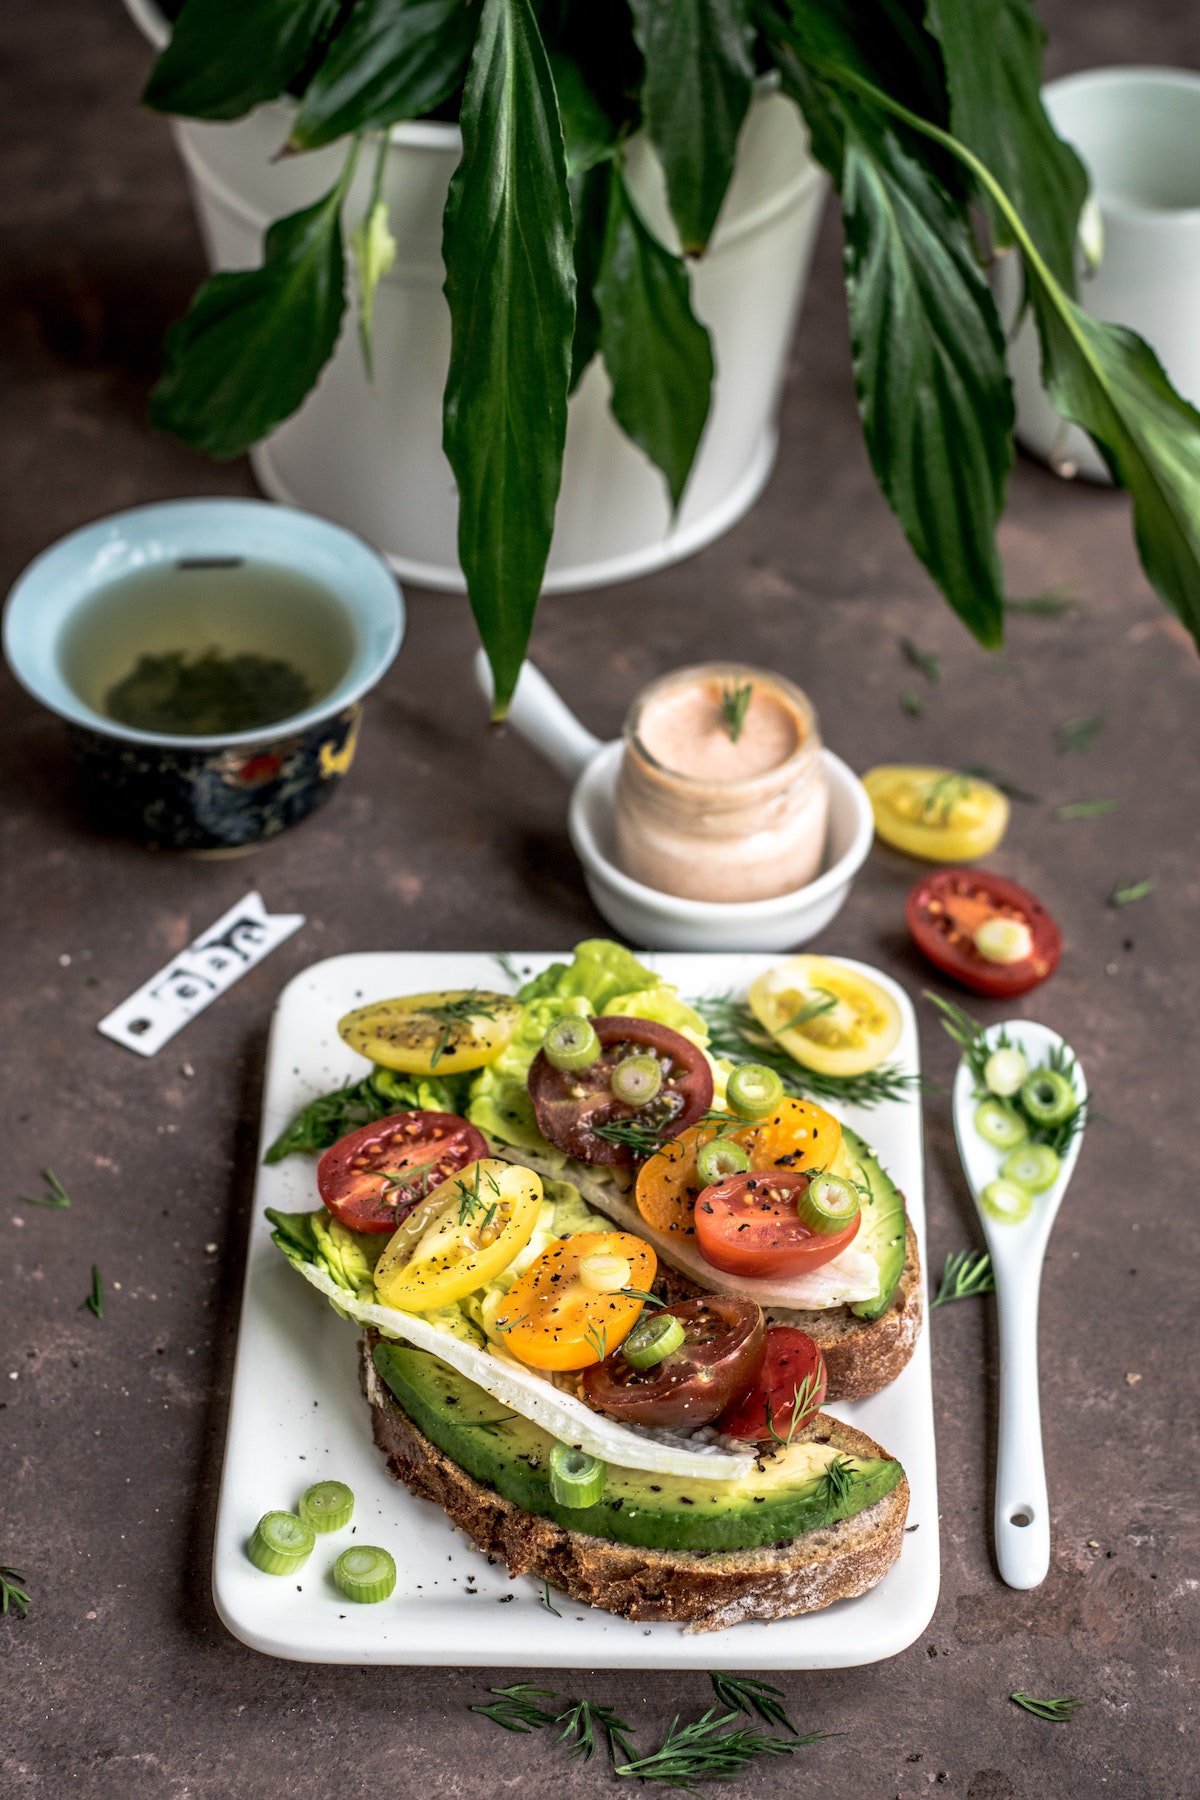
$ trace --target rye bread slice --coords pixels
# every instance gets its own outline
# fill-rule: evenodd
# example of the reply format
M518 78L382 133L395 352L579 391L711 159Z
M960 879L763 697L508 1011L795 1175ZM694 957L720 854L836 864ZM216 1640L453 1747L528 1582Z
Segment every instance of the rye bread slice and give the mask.
M863 1593L878 1583L901 1552L909 1498L907 1479L861 1514L778 1544L737 1552L675 1552L622 1545L568 1529L511 1503L470 1476L425 1437L400 1406L374 1369L370 1338L362 1343L361 1382L372 1412L374 1437L392 1474L419 1496L435 1502L488 1555L503 1560L512 1575L531 1573L573 1599L634 1621L682 1623L690 1632L718 1629L751 1619L768 1620L810 1612ZM805 1434L853 1456L885 1457L888 1453L866 1435L822 1413Z

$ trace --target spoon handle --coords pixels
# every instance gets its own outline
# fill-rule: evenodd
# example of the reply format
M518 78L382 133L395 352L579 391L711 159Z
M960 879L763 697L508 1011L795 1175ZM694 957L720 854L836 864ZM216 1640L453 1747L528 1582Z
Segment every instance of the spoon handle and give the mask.
M997 1304L999 1331L999 1414L994 1523L996 1556L1001 1576L1008 1585L1022 1590L1042 1583L1049 1568L1050 1540L1048 1501L1040 1420L1037 1345L1039 1266L1031 1282L1027 1268L1006 1282L997 1270Z
M527 660L522 666L508 714L508 723L568 781L574 781L602 747L601 741L585 728L543 675ZM494 690L490 666L485 653L480 649L475 660L476 683L485 699L491 704Z

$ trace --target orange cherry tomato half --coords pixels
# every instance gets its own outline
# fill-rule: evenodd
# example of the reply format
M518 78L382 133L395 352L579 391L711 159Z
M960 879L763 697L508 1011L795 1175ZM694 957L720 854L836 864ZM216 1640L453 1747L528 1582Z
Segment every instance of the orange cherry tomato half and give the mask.
M752 1171L833 1166L841 1144L841 1125L831 1114L811 1102L787 1097L764 1119L741 1126L726 1134L749 1155ZM649 1159L637 1173L636 1202L645 1223L665 1233L695 1235L693 1208L703 1186L695 1165L698 1151L718 1134L715 1126L696 1126L684 1132Z
M808 1186L808 1175L795 1169L779 1169L765 1172L747 1171L705 1189L696 1203L694 1213L698 1246L708 1262L727 1273L747 1278L783 1278L804 1273L832 1261L856 1236L862 1215L858 1210L849 1224L838 1232L814 1233L798 1217L795 1200Z
M647 1293L657 1270L657 1257L648 1244L629 1233L613 1232L577 1232L550 1245L514 1283L495 1321L511 1354L533 1367L551 1370L578 1370L600 1362L623 1342L641 1313L643 1302L616 1291L598 1292L584 1284L580 1271L584 1259L599 1255L623 1258L631 1271L624 1286Z
M318 1191L327 1209L353 1230L369 1233L393 1233L410 1212L434 1190L467 1165L490 1155L484 1136L464 1118L445 1112L414 1110L394 1114L353 1131L322 1154L317 1167Z
M722 1414L717 1424L727 1436L750 1441L789 1441L815 1416L823 1402L828 1381L822 1351L809 1335L792 1327L773 1326L767 1331L765 1355L757 1381Z

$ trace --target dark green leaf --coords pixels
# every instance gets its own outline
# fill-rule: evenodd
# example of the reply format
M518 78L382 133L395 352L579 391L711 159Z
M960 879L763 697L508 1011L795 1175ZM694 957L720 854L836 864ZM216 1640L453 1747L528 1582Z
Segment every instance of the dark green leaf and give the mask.
M358 0L308 87L289 141L293 148L309 149L357 131L382 129L430 111L459 88L469 59L477 15L476 9L462 0Z
M336 22L342 0L186 0L169 42L156 61L143 95L144 102L157 110L216 120L239 118L261 102L276 98L309 59L314 47Z
M611 170L606 239L596 293L601 318L601 347L612 386L612 412L626 434L645 451L666 478L673 506L679 504L709 412L714 363L709 335L691 310L688 271L682 259L669 252L643 223L627 191L621 170Z
M901 146L889 129L863 131L846 109L843 204L846 238L845 262L856 382L864 432L876 475L912 546L962 618L983 644L997 647L1003 638L1003 579L994 540L1011 456L1012 398L1005 367L1003 337L989 289L977 263L969 230L937 183Z
M955 136L977 154L1003 187L1056 278L1068 293L1074 293L1075 240L1079 213L1087 192L1087 173L1075 152L1056 135L1041 101L1042 56L1045 35L1029 0L929 0L927 18L942 50L951 98L951 126ZM984 190L996 242L1012 244L1011 230Z
M646 63L641 99L648 131L664 166L670 206L686 254L699 254L707 244L732 174L738 135L749 104L755 72L750 49L752 38L746 0L630 0L636 37Z
M550 59L563 133L568 177L577 177L609 157L616 140L616 132L611 120L589 86L577 61L561 52L554 52Z
M573 393L599 349L601 324L595 289L600 271L605 241L610 183L608 171L604 166L596 166L569 180L574 228L574 263L576 278L576 314L569 390Z
M523 660L551 541L562 464L575 311L571 216L562 134L550 66L528 0L484 0L462 106L463 158L449 186L443 246L453 339L444 410L444 446L460 492L459 549L474 614L493 670L496 718L504 716Z
M170 328L166 341L164 374L151 395L151 422L214 457L236 457L298 409L334 350L346 305L340 209L355 157L353 150L339 183L315 205L277 221L266 233L264 263L256 270L215 274L201 287L185 317Z

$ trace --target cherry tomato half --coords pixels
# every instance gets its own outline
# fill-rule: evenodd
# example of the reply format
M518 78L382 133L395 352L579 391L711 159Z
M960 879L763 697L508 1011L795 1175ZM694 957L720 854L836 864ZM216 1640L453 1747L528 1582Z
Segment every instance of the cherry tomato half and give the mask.
M821 1350L812 1337L792 1327L772 1326L767 1332L765 1356L756 1383L719 1418L720 1428L731 1437L752 1441L790 1441L818 1412L825 1396L827 1381L825 1362Z
M973 991L995 998L1021 995L1047 978L1058 965L1062 948L1061 932L1052 917L1027 890L1002 877L980 869L949 868L926 875L912 888L906 903L906 924L918 948L940 970ZM975 947L974 934L981 924L996 918L1023 922L1032 940L1032 955L1008 964L987 960Z
M707 1424L756 1381L765 1351L766 1329L761 1308L749 1298L713 1294L684 1301L665 1309L684 1323L685 1343L660 1362L644 1370L634 1369L620 1353L588 1368L582 1377L586 1399L604 1412L627 1423L666 1427Z
M318 1189L324 1205L350 1229L371 1233L390 1233L432 1191L465 1166L489 1155L488 1145L480 1132L466 1120L450 1113L417 1110L401 1112L359 1128L324 1152L317 1166Z
M840 1123L816 1103L785 1096L768 1117L738 1126L726 1134L748 1154L753 1171L782 1168L833 1167L842 1140ZM717 1136L717 1125L693 1127L681 1133L644 1163L637 1176L636 1201L645 1223L663 1232L694 1236L694 1204L704 1186L697 1169L697 1152Z
M515 1281L496 1317L510 1353L535 1368L572 1371L597 1363L624 1340L642 1312L642 1302L615 1288L599 1291L586 1285L580 1274L585 1259L604 1255L627 1262L629 1273L622 1285L647 1292L658 1268L654 1250L640 1238L619 1231L579 1232L551 1243Z
M596 1126L636 1125L661 1136L685 1129L710 1108L713 1094L712 1071L702 1051L687 1038L659 1023L633 1017L605 1016L590 1020L600 1044L600 1055L592 1065L577 1071L555 1069L540 1050L529 1072L528 1089L542 1135L554 1146L575 1159L592 1164L626 1165L637 1159L637 1148L626 1142L614 1142L597 1132ZM649 1052L657 1057L664 1072L656 1098L637 1108L618 1099L610 1086L613 1069L628 1056Z
M750 1171L731 1177L704 1190L695 1204L696 1242L707 1261L724 1272L747 1278L789 1277L813 1270L833 1260L853 1239L859 1228L861 1212L856 1212L851 1222L839 1232L814 1233L801 1221L796 1210L796 1197L807 1187L809 1176L800 1170Z

